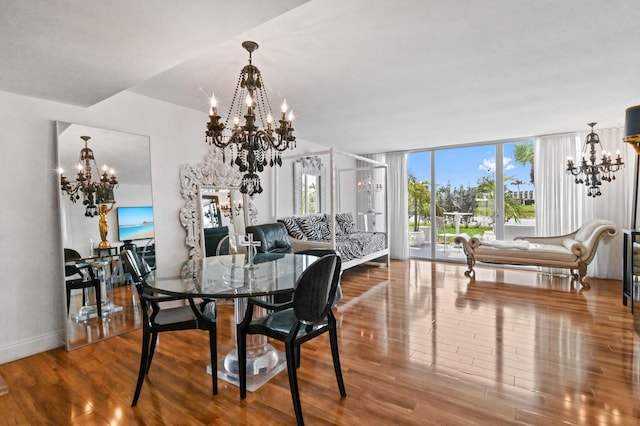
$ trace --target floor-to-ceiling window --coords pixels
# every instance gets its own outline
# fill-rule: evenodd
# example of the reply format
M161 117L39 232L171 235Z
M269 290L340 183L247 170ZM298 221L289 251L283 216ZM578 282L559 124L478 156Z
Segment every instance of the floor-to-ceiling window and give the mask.
M504 155L503 173L504 177L504 207L503 222L504 232L502 240L512 240L518 236L535 236L535 205L533 164L534 152L534 143L530 141L520 141L512 143L503 143Z
M519 235L532 235L535 231L535 199L533 193L533 143L527 141L487 144L409 153L409 237L411 257L464 260L464 252L453 243L455 236L464 233L470 236L480 236L484 238L512 239Z

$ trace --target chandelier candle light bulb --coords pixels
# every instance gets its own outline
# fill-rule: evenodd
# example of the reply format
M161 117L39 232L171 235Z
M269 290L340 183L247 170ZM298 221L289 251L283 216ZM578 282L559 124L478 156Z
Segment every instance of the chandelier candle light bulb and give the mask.
M217 114L217 102L215 98L216 97L212 95L210 102L211 109L210 110L210 116L218 115Z

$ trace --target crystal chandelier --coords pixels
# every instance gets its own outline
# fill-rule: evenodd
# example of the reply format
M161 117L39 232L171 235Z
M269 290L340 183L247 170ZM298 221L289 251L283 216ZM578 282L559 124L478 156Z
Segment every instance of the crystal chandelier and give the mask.
M359 193L365 193L367 196L367 206L368 208L366 213L370 213L374 212L373 204L374 206L373 194L381 192L383 188L382 184L376 182L370 178L368 178L357 182L356 187L356 191Z
M99 181L92 180L92 162L94 170L98 170L93 151L88 146L89 136L82 136L80 137L84 142L84 147L80 152L80 158L78 166L78 171L75 182L69 182L61 169L59 169L61 189L68 194L71 201L75 203L80 199L82 194L82 204L86 206L85 217L93 217L99 215L97 204L115 203L114 188L119 184L112 168L109 172L107 166L105 165Z
M615 179L614 173L622 169L625 166L618 151L615 160L612 159L611 154L604 150L600 145L599 136L594 132L593 128L598 123L587 123L592 128L586 139L582 154L582 158L579 164L575 165L572 157L567 157L567 166L566 173L575 176L575 184L584 184L587 188L587 196L596 197L601 195L600 187L603 181L610 182ZM599 163L596 151L596 146L599 146L602 151L602 156Z
M242 68L228 114L224 123L220 122L221 117L217 114L217 103L214 97L211 98L210 120L207 124L206 137L207 142L223 149L230 148L231 153L230 164L235 164L243 175L240 192L250 195L263 192L258 174L263 171L265 166L282 165L281 152L289 148L295 148L295 139L292 125L293 115L292 111L287 111L286 100L282 106L282 115L276 128L272 128L273 118L270 104L264 88L264 83L259 69L252 64L252 52L258 49L258 44L251 41L246 41L241 44L249 53L249 64ZM233 115L233 124L230 135L224 134ZM245 120L244 125L240 126L240 118L243 115ZM259 128L256 122L258 117L263 127ZM226 161L225 150L223 154L223 161ZM243 113L243 102L246 109Z

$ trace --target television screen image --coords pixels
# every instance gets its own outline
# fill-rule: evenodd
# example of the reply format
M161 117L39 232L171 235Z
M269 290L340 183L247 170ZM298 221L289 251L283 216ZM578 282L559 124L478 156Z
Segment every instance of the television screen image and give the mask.
M117 207L118 233L118 237L119 241L149 239L154 238L153 207Z

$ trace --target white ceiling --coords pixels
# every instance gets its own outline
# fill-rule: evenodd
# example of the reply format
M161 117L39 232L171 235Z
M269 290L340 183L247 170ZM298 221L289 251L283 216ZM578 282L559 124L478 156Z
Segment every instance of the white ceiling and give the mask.
M269 0L224 1L220 0L139 0L81 1L7 0L0 2L0 90L89 107L125 89L204 112L208 111L208 97L214 89L222 109L229 105L240 69L248 62L240 43L251 39L261 44L252 61L262 72L275 110L284 97L295 110L297 138L360 153L380 152L496 140L587 129L586 122L597 121L600 128L624 125L624 109L640 103L640 3L636 0L482 0L447 1L427 0Z
M90 136L87 146L93 150L97 169L93 170L93 180L98 180L99 176L103 171L104 166L113 169L118 181L130 185L151 185L151 177L149 136L145 136L62 122L58 122L58 165L62 170L65 176L71 181L75 180L81 150L85 147L81 136Z

